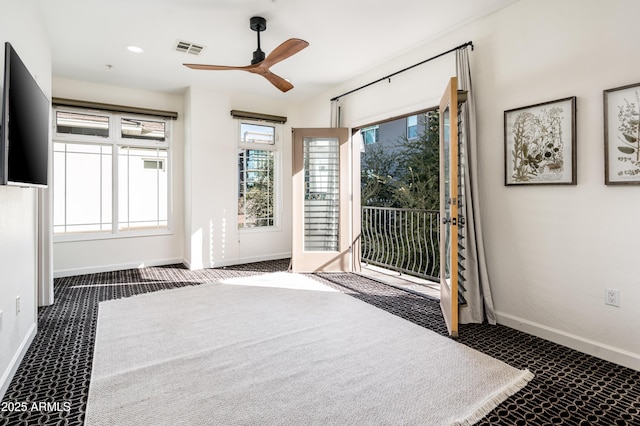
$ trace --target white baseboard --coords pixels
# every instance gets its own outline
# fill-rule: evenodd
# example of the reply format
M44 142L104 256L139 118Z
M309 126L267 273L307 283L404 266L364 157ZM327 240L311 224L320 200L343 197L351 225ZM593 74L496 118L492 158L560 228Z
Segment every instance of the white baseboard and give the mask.
M23 341L0 379L0 401L3 399L13 377L23 359L35 336L37 331L37 327L36 323L33 323Z
M173 258L157 260L133 262L96 266L59 270L54 271L54 278L57 278L95 273L108 272L129 269L133 269L151 266L158 266L176 264L183 264L189 269L202 269L202 267L198 268L192 268L189 262L183 258ZM291 257L291 252L287 252L258 256L217 261L212 265L203 267L210 268L221 267L249 263L287 258Z
M97 273L140 268L151 266L160 266L174 264L183 264L185 259L179 258L172 258L170 259L165 259L146 261L130 262L126 263L105 265L97 266L93 266L54 271L54 278L58 278L63 277Z
M283 252L285 253L268 254L270 255L239 258L216 261L211 265L196 267L192 267L189 262L185 259L182 260L182 262L187 268L192 269L214 268L221 267L231 266L243 264L282 259L289 258L291 257L291 252Z
M282 253L279 253L261 256L247 257L243 258L239 258L234 264L241 264L259 262L266 261L283 259L291 257L291 252L286 252Z
M636 370L640 371L640 354L633 353L625 350L556 329L508 314L496 312L497 322L508 327L533 335L596 357Z

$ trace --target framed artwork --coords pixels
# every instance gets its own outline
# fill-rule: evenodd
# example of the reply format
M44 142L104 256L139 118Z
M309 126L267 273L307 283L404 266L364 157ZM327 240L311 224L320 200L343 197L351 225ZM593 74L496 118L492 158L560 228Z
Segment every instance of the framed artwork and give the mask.
M505 185L576 185L576 96L504 111L505 167Z
M605 168L605 185L632 184L640 184L640 83L607 90L604 90L604 124Z

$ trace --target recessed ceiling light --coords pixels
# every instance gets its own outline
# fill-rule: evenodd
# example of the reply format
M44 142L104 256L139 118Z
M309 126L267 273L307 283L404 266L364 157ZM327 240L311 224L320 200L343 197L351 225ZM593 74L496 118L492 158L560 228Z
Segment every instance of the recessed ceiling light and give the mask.
M134 53L141 53L145 51L140 47L133 45L129 45L131 46L127 46L127 50Z

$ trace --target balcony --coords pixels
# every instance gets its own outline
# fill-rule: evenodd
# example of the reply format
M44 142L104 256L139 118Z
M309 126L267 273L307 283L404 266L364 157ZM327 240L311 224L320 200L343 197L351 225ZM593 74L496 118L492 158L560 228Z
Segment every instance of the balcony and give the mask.
M368 207L362 207L361 226L361 261L368 266L374 265L368 269L370 273L376 274L394 272L402 277L402 281L394 280L393 284L412 289L422 293L433 294L439 287L439 230L440 218L439 211L431 210L380 207Z

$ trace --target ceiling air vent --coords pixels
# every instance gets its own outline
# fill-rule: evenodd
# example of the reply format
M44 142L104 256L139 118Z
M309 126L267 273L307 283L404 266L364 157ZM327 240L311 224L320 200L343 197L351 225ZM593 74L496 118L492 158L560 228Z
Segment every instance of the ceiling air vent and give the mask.
M190 42L182 41L178 41L176 44L175 50L180 52L187 53L195 55L199 55L202 51L204 48L204 46L195 44Z

